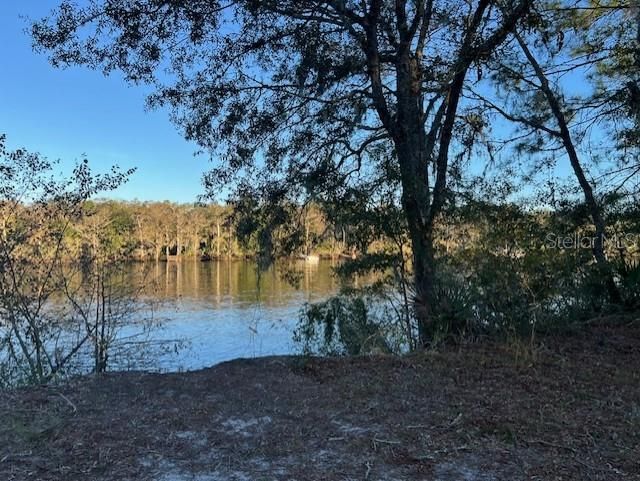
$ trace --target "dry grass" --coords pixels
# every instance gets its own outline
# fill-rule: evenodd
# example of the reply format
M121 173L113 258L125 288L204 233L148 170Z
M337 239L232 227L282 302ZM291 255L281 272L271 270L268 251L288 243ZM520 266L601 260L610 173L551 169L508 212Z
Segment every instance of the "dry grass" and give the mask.
M182 374L117 373L76 379L62 386L23 389L0 393L0 479L5 480L231 480L545 480L640 480L640 329L636 327L599 327L580 335L559 339L546 339L532 347L489 344L469 345L452 351L423 353L402 358L305 359L290 357L232 361L206 370Z

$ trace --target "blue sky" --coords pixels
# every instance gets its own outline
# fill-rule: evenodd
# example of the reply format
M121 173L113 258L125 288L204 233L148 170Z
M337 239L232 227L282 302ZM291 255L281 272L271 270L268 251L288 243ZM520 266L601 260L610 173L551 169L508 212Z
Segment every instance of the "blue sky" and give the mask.
M31 151L42 153L51 159L60 159L64 170L68 173L75 162L85 154L96 171L106 171L114 163L123 168L137 167L137 171L126 185L108 195L114 199L167 200L192 203L203 190L200 181L202 173L210 167L207 156L194 156L195 146L185 141L171 122L166 111L144 111L145 89L129 86L117 75L106 77L99 73L85 68L55 69L49 65L45 56L36 54L32 51L30 38L24 32L27 22L19 17L23 14L35 19L44 16L57 5L55 0L2 0L0 4L0 58L2 62L0 77L0 133L6 133L9 148L24 147Z
M52 159L60 159L64 170L69 173L76 161L86 155L95 171L106 171L114 164L124 168L136 167L137 171L124 186L107 195L116 199L167 200L192 203L202 193L201 176L210 166L207 156L194 156L196 146L185 141L171 122L166 111L144 111L145 88L128 86L117 73L107 78L99 72L80 67L62 70L51 67L45 56L32 52L30 37L23 31L29 23L20 15L37 19L47 15L60 0L0 0L0 57L3 67L0 74L0 133L6 134L9 148L23 147L31 151L39 152ZM568 163L561 161L553 173L563 176L570 173ZM578 86L585 85L582 79L572 83L573 94ZM484 165L478 163L477 167L480 171Z

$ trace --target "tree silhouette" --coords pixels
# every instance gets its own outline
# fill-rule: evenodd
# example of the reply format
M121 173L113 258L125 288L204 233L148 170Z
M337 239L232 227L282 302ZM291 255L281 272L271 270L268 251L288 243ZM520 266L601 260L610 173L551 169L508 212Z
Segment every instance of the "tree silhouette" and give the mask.
M188 139L194 140L222 162L205 179L211 192L231 183L262 198L268 204L333 192L380 167L380 151L391 153L402 191L401 200L412 243L416 304L420 331L425 333L432 311L434 277L433 226L446 199L449 159L463 87L478 74L470 67L481 64L506 38L530 7L530 0L489 1L401 0L390 2L379 0L247 0L243 1L93 0L85 8L63 1L50 17L33 24L32 33L36 47L48 53L54 66L82 64L106 72L120 70L128 81L152 83L156 88L149 100L150 106L170 105L174 119Z

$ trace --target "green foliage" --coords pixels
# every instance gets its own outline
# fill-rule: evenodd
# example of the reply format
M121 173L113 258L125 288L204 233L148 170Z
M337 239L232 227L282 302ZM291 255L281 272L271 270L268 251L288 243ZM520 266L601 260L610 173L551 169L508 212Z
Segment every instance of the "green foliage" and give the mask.
M472 337L478 330L477 312L474 303L473 295L466 280L453 272L449 272L445 269L440 269L435 290L434 317L429 326L429 338L433 346L443 343L457 343L460 339Z
M302 347L304 353L314 353L319 352L326 355L359 355L373 353L391 353L392 349L388 332L380 317L382 310L379 298L362 292L350 291L321 302L305 305L294 338Z
M628 265L624 265L619 271L621 274L621 282L623 297L628 309L640 309L640 260L636 259Z
M497 204L469 199L464 205L448 207L448 224L439 228L437 235L437 273L432 314L427 332L430 346L489 336L507 340L530 339L537 333L574 327L594 317L617 311L623 307L610 304L602 272L594 262L591 248L594 232L584 206L579 203L565 202L556 210L527 210L518 204L507 202ZM301 318L297 337L307 348L322 352L341 353L359 352L361 342L379 329L387 334L387 339L397 339L388 345L400 351L416 347L416 329L411 311L413 298L411 264L403 253L410 252L403 237L397 244L394 237L381 235L384 242L371 238L365 253L338 265L335 272L343 279L352 281L356 276L373 275L377 281L367 290L358 290L308 308ZM611 205L607 206L613 222L608 232L607 250L609 257L622 256L624 260L611 263L627 309L638 309L638 241L640 237L637 213L633 208ZM618 237L628 241L628 246L612 242L618 229ZM351 327L347 330L338 328L340 321ZM355 301L365 299L364 305Z
M441 260L447 264L441 269L445 276L440 282L440 290L451 291L450 282L454 285L452 293L443 297L456 299L460 314L453 317L470 332L494 335L513 334L527 338L535 330L552 330L622 308L609 303L604 278L600 269L593 261L591 248L594 233L580 205L555 212L525 211L515 205L468 204L460 212L458 229L466 236L473 232L473 240L464 239ZM616 262L612 266L624 295L631 307L638 288L634 267L637 257L637 250L633 261L628 260L624 269ZM617 247L627 248L613 243L615 224L609 230L608 252L612 259ZM627 220L635 219L635 214L630 213L623 217ZM625 239L637 238L628 230Z
M114 189L124 181L131 172L121 172L114 168L109 174L97 175L92 173L85 158L75 167L73 180L55 178L54 165L42 156L20 149L11 151L6 148L4 136L0 136L0 340L0 373L3 377L0 383L43 383L68 370L69 362L95 332L86 331L75 315L75 305L72 301L66 310L54 311L49 304L51 297L64 293L67 280L65 274L66 262L76 254L69 243L71 226L82 223L83 205L89 197L99 192ZM69 342L61 343L65 332Z
M640 12L620 2L515 1L498 3L481 1L339 2L290 1L188 2L94 0L83 6L65 2L49 17L31 25L35 47L46 51L54 65L81 65L123 73L128 82L153 84L149 105L169 107L185 135L220 160L218 166L203 179L211 199L222 190L233 192L228 206L120 205L101 203L77 230L78 251L87 249L86 226L98 232L91 246L137 258L254 256L262 269L279 257L313 254L351 258L336 270L343 279L371 272L381 277L376 290L344 294L305 310L300 339L319 339L327 351L362 352L383 331L382 306L398 306L387 321L400 329L409 348L417 347L414 319L420 324L420 343L450 342L469 335L525 335L617 309L638 307L638 250L601 247L602 234L637 232L638 212L616 212L616 198L638 196L640 93ZM598 246L567 246L565 241L573 236L598 239ZM567 157L575 177L570 184L556 178ZM473 187L479 176L489 191ZM15 224L16 239L23 227Z
M289 201L284 191L258 192L246 185L235 197L232 202L233 212L230 217L230 221L234 224L237 237L245 251L253 253L256 258L259 269L263 270L271 266L276 257L281 257L295 253L302 245L302 232L298 222L300 218L300 211L293 202Z

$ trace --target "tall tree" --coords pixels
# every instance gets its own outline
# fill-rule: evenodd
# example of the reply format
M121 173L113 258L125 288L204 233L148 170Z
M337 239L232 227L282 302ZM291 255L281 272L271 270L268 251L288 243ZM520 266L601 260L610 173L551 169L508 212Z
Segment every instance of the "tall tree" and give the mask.
M348 184L354 176L365 174L376 165L380 144L393 152L402 190L402 204L412 243L416 313L423 343L432 313L435 281L433 227L446 199L449 160L463 88L476 74L471 67L480 64L511 32L527 11L532 0L472 1L434 0L213 0L91 0L85 8L64 0L50 17L33 24L32 33L36 47L49 53L52 63L58 66L82 64L108 72L120 70L128 81L153 83L157 89L148 101L152 106L170 105L174 119L187 135L224 162L206 178L211 191L230 181L267 193L271 203ZM246 174L258 167L258 172L250 182Z
M475 91L474 96L481 99L490 111L495 111L505 119L518 125L520 130L515 138L533 137L533 141L527 147L533 159L537 151L549 150L564 154L578 183L586 209L595 229L592 251L612 302L616 304L622 302L605 252L606 222L604 209L605 195L598 195L595 183L589 176L587 165L594 163L592 158L580 156L580 139L585 139L587 129L583 121L586 111L592 110L580 94L569 95L564 92L562 78L568 74L581 79L582 70L593 62L586 61L574 62L570 55L571 47L564 47L565 38L561 28L567 24L562 13L558 19L557 11L551 10L554 14L551 21L538 13L538 17L528 25L527 32L516 32L508 53L496 54L491 67L497 76L496 88L504 93L497 100ZM538 59L538 51L542 52L543 60ZM535 51L530 45L539 45Z
M531 161L540 153L545 153L544 162L554 164L561 158L567 160L579 187L585 208L594 227L593 254L611 302L617 304L622 301L605 248L607 229L606 206L639 170L637 152L638 143L633 140L637 133L631 93L640 72L640 57L639 16L628 3L591 1L587 2L538 2L509 44L504 44L489 63L495 92L487 95L487 90L475 89L473 97L482 99L488 109L497 112L504 118L520 126L513 139L518 141L520 151L529 154L527 160L539 170L540 164Z
M614 146L618 152L617 165L609 172L608 179L615 192L633 190L636 195L640 190L638 178L640 171L640 1L630 0L625 2L610 1L604 2L589 1L589 8L578 10L573 16L571 25L577 33L579 45L574 52L574 57L583 57L595 65L590 78L594 87L590 101L599 118L607 121L607 132L616 142ZM629 187L629 180L635 180L635 185Z

